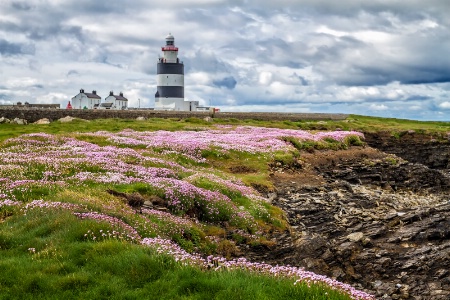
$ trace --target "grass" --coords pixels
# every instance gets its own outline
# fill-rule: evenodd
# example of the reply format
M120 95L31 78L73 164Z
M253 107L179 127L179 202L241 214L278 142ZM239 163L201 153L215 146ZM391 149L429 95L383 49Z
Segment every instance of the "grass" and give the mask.
M219 272L204 270L176 262L172 257L155 253L152 249L114 239L105 239L93 242L84 238L86 232L99 229L108 230L107 225L88 220L80 222L70 213L63 211L55 211L51 214L39 210L30 212L23 216L16 216L6 219L0 228L0 251L2 255L0 262L0 299L179 299L349 299L348 297L321 285L309 287L305 284L294 286L292 280L264 276L242 271L225 271Z
M325 149L341 149L362 143L359 138L351 137L341 143L329 138L319 142L300 141L290 137L285 140L296 148L287 152L255 153L233 150L223 151L218 147L202 150L200 158L180 152L149 148L144 145L113 144L107 137L89 134L96 131L116 132L125 129L140 131L177 130L202 131L223 121L208 122L193 118L184 120L151 119L146 121L137 121L117 119L72 122L68 123L53 122L48 125L25 125L2 124L0 134L0 151L12 153L12 160L25 152L38 159L28 163L23 160L16 164L0 159L0 187L18 183L13 189L0 192L0 299L77 299L81 298L108 299L319 299L350 299L343 293L315 283L309 287L305 284L293 285L293 278L276 278L247 271L213 271L183 264L170 257L138 244L136 236L165 238L175 242L188 252L199 252L205 255L216 254L231 257L238 252L237 246L242 244L252 247L263 245L274 246L266 234L289 229L283 211L242 191L243 187L228 178L233 178L264 193L274 189L269 179L270 165L276 162L284 166L294 166L301 152ZM160 177L168 184L160 186L140 181L124 183L69 178L82 172L108 178L109 166L93 156L111 155L126 153L114 161L118 164L126 163L125 175L138 179L139 168L133 171L133 166L164 168L174 173ZM126 204L126 200L111 195L107 190L128 194L136 194L146 200L156 198L166 203L166 211L138 213ZM300 122L269 122L246 120L232 120L231 125L248 125L297 129L303 126L337 126L338 123ZM91 160L84 160L81 152L74 153L58 147L65 143L65 137L89 143L102 147L100 152L91 151ZM53 135L19 137L24 133L46 132ZM2 201L9 198L19 202L6 206ZM80 217L92 213L97 219ZM55 161L46 156L47 152L55 156ZM43 203L30 202L43 198ZM77 144L76 152L83 148ZM34 203L34 208L24 207ZM5 142L7 138L19 138ZM36 182L20 182L25 179Z
M133 120L121 119L99 119L86 122L78 120L68 123L61 123L57 121L46 125L41 125L31 124L27 125L7 124L1 124L0 141L24 134L35 132L44 132L52 134L65 134L69 135L74 132L92 132L100 130L107 130L112 132L116 132L125 129L132 129L138 131L145 131L166 130L170 131L183 130L201 130L199 127L207 128L218 124L258 126L259 127L271 127L287 129L320 130L334 130L338 129L347 130L353 130L365 132L387 131L392 132L399 132L411 130L421 133L447 134L450 130L450 122L430 121L421 121L391 118L372 117L359 115L350 115L347 119L336 121L267 121L253 120L221 119L213 119L213 122L207 122L201 119L196 118L180 119L169 119L151 118L145 121L141 121L137 122Z

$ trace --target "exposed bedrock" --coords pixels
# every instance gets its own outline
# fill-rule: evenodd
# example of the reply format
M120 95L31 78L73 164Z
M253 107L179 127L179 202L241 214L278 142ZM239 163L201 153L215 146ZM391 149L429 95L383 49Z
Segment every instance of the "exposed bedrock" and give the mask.
M411 162L419 163L427 166L433 169L450 169L450 136L439 135L433 136L425 134L417 133L413 131L404 131L404 132L394 135L388 132L364 133L367 144L372 147L388 153L395 154L400 157Z
M302 153L296 169L291 169L281 166L274 166L272 177L277 192L270 195L274 204L285 210L292 232L278 235L276 247L247 254L252 258L274 263L291 264L340 280L372 293L379 299L450 299L450 200L449 196L450 178L447 171L431 169L423 164L412 163L397 156L368 147L360 148L354 147L348 150Z

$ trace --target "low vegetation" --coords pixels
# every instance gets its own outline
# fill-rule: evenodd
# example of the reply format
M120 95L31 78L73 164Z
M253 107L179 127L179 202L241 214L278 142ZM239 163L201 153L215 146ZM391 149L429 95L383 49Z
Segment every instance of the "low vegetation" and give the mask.
M14 124L1 124L0 141L23 134L38 132L43 132L53 134L67 134L73 132L75 127L77 132L93 132L101 130L106 130L112 132L117 132L126 129L132 129L138 131L146 131L165 130L169 131L184 130L202 130L202 128L214 127L219 124L239 126L240 125L271 128L290 129L297 129L319 131L334 131L338 130L351 131L370 132L383 131L392 132L393 135L400 136L405 132L412 131L419 133L433 134L447 138L450 131L450 122L434 121L421 121L402 119L373 117L357 115L350 115L347 119L335 121L316 121L312 120L282 121L243 120L231 119L221 119L217 118L210 122L196 118L181 119L175 118L166 119L156 118L151 118L144 121L139 121L123 119L100 119L91 121L79 120L76 119L72 122L68 123L52 122L47 125L30 124L26 126Z
M0 150L0 298L75 298L220 299L373 299L369 296L337 281L292 267L275 267L238 258L244 248L271 243L271 233L288 229L283 213L262 197L258 190L270 191L272 187L268 179L270 164L278 160L288 165L295 163L304 149L342 149L363 143L361 134L354 131L333 131L321 132L271 127L203 123L196 120L155 120L144 121L104 120L66 124L52 123L48 125L2 125Z

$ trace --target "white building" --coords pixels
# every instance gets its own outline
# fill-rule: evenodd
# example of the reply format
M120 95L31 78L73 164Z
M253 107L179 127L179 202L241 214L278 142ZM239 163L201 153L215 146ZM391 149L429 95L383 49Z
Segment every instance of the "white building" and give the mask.
M184 64L178 59L178 49L174 43L174 38L170 33L166 38L166 45L162 47L163 57L160 57L157 64L157 91L155 94L155 110L191 111L196 111L200 101L184 101Z
M80 93L72 98L72 108L75 109L92 109L96 108L100 105L101 99L101 98L97 93L95 90L91 93L87 93L83 90L85 89L80 89Z
M128 108L128 99L124 97L124 96L122 92L121 91L119 95L114 95L112 90L107 98L106 97L104 102L100 104L99 108L102 109L123 110Z

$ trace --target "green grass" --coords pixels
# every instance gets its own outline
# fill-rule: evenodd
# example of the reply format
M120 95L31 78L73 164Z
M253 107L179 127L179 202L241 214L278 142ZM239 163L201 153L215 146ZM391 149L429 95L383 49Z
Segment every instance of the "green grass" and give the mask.
M107 225L92 221L79 221L69 212L56 210L50 214L44 211L34 210L24 215L13 216L6 219L0 228L0 299L190 299L349 299L348 297L319 285L308 287L304 285L294 285L291 279L278 279L242 271L222 271L202 270L198 268L177 263L169 256L157 254L149 248L113 239L105 239L94 242L85 239L84 234L89 230L109 229Z
M28 133L37 132L44 132L52 134L65 134L69 135L74 132L92 132L101 130L105 130L115 132L125 129L132 129L138 131L143 131L166 130L170 131L183 130L201 130L199 127L205 128L219 124L243 125L292 129L317 130L334 130L338 129L347 130L354 130L368 132L384 131L397 132L408 130L413 130L419 133L430 133L443 134L450 131L450 122L430 121L421 121L390 118L373 117L357 115L350 115L346 120L332 121L315 121L311 120L305 121L271 121L249 120L225 119L213 119L213 122L207 122L199 118L176 119L151 118L145 121L141 121L137 122L133 120L121 119L99 119L86 122L78 120L68 123L53 122L47 125L41 125L31 124L27 125L5 124L0 124L0 141L13 137Z
M242 271L216 272L181 265L168 256L157 254L151 249L118 238L102 237L100 233L116 229L109 223L78 219L70 211L57 209L47 210L34 209L25 213L17 207L0 207L0 299L134 299L138 298L149 299L349 299L345 296L319 286L294 286L292 280L271 278ZM125 193L138 193L144 197L156 196L163 198L165 193L147 184L102 184L86 181L81 186L74 186L68 181L66 186L25 184L12 192L16 201L27 202L37 199L83 205L87 209L117 218L135 228L141 236L152 237L158 235L176 242L187 251L232 256L236 244L259 245L272 243L262 235L252 239L250 235L255 234L256 226L259 232L285 231L288 227L282 210L267 203L258 203L210 179L201 178L192 182L198 187L221 192L232 200L236 207L243 207L253 218L255 224L231 224L229 206L216 207L220 212L218 219L209 219L203 210L206 206L194 198L184 199L196 214L201 224L180 224L168 217L149 216L145 219L126 205L122 200L107 193L108 188ZM352 115L345 121L296 121L219 120L208 122L197 118L181 119L151 119L144 121L113 119L65 123L53 122L48 125L26 125L0 124L0 148L15 145L16 141L5 143L6 139L28 133L41 132L72 137L101 146L112 145L106 138L99 138L88 133L104 130L114 132L126 129L141 131L168 130L201 130L219 124L245 125L315 130L332 130L336 129L370 131L385 130L400 138L407 129L444 135L450 127L446 122L422 122L365 117ZM234 177L264 193L274 190L269 177L270 165L274 163L288 168L296 165L303 152L327 149L338 150L363 143L356 137L350 137L342 143L329 139L318 142L301 142L292 138L286 138L296 149L289 153L253 154L235 151L223 152L219 149L204 150L201 154L207 161L199 163L186 155L136 147L140 154L150 157L161 158L161 162L147 162L147 166L164 167L164 159L189 168L207 170L211 174ZM47 171L39 162L0 172L3 176L16 180L24 178L42 179ZM64 179L82 170L97 174L105 171L101 167L85 163L68 165L64 170ZM132 164L142 164L136 156L124 156L123 161ZM187 178L193 171L179 171L176 178ZM209 237L220 238L216 243ZM39 141L46 138L29 138Z

